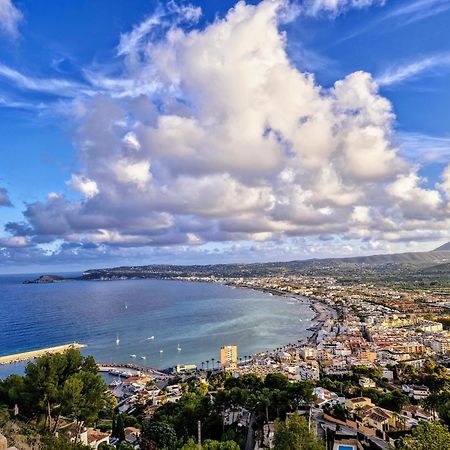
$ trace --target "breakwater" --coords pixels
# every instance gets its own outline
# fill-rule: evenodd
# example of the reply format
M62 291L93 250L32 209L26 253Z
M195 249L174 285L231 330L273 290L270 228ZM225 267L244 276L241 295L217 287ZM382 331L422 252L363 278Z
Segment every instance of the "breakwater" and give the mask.
M81 349L86 347L86 345L75 342L74 343L40 349L35 350L26 352L18 353L4 356L0 356L0 365L8 364L31 359L48 354L62 353L67 350L71 348L76 349Z

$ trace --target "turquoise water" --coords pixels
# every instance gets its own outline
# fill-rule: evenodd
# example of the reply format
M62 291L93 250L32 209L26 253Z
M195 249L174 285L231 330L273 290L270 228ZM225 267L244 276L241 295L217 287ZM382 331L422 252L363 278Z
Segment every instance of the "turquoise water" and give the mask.
M234 288L217 284L159 280L93 281L81 281L36 285L23 285L22 281L30 276L0 276L0 356L77 341L89 345L84 353L93 355L99 362L131 362L130 355L136 354L135 362L162 369L181 363L195 363L218 358L221 345L238 344L239 357L293 342L308 335L314 313L306 304L252 290ZM0 367L0 377L23 370L24 363ZM121 342L116 345L117 336Z

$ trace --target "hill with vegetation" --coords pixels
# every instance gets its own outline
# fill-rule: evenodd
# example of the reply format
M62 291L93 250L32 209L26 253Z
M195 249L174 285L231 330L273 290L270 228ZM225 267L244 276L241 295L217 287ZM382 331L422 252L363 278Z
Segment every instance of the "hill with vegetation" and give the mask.
M450 242L434 250L425 252L412 252L351 257L301 260L282 262L200 265L157 265L127 266L99 269L86 270L79 279L88 280L144 279L148 278L165 279L179 279L196 277L205 278L237 278L302 275L309 276L332 276L344 283L362 282L395 286L404 288L423 289L450 289ZM28 282L55 282L55 277L45 276Z

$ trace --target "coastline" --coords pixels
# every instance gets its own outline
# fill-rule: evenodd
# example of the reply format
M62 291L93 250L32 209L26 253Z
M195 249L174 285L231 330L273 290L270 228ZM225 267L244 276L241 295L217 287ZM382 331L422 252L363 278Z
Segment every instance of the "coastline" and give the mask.
M269 288L254 286L240 285L225 283L225 285L235 287L259 291L271 294L278 297L291 298L292 300L306 304L316 313L310 322L314 322L312 326L306 329L311 332L311 335L298 341L298 343L309 344L315 344L315 339L317 338L317 334L327 320L336 318L336 311L328 305L318 298L305 296L271 288ZM260 352L256 354L262 353Z
M205 280L193 280L177 278L156 278L162 281L179 281L191 283L193 281L197 282L202 281L208 284L217 284L233 288L239 288L248 290L257 291L279 297L285 300L291 300L294 302L298 302L306 306L314 312L313 317L307 319L308 323L304 323L309 328L302 328L296 338L294 336L289 340L296 345L312 345L318 332L321 328L326 320L333 317L333 311L319 299L296 294L282 290L261 286L256 286L230 282L223 280L219 281ZM263 342L258 344L258 340L254 340L253 355L272 351L271 347L266 347ZM30 352L27 358L22 355L18 358L10 358L9 363L33 358L39 356ZM162 370L172 367L164 364L156 364L151 365ZM281 340L280 346L289 345L287 341L284 345ZM105 281L115 281L113 280L102 280Z

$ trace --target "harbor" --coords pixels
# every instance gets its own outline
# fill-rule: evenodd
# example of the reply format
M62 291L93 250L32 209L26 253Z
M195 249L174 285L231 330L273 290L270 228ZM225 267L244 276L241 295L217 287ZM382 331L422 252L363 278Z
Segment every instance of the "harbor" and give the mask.
M0 356L0 365L4 365L32 359L49 354L53 354L62 353L67 350L72 348L75 349L80 349L88 347L84 344L82 344L75 342L71 343L53 347L44 348L26 352L18 353L4 356Z

